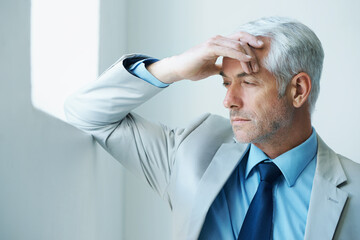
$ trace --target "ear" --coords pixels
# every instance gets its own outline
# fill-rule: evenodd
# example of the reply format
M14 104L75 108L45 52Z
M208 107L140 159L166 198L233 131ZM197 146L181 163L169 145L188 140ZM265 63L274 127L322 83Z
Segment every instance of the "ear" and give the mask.
M291 81L291 88L290 92L294 108L299 108L305 104L303 103L306 103L311 90L312 85L310 76L306 73L305 72L301 72L294 76Z

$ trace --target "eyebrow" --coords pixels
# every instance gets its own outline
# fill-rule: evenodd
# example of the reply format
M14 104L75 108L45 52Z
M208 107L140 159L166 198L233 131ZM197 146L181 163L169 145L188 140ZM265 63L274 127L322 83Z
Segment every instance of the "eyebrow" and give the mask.
M237 78L240 78L245 76L249 76L252 74L247 74L246 72L242 72L242 73L237 74ZM227 76L223 71L220 71L219 74L220 75L224 77L228 77Z

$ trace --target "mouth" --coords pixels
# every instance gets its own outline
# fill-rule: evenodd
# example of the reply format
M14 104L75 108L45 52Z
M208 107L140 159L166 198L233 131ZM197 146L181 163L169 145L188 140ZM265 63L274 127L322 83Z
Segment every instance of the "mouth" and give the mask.
M242 124L247 123L251 121L250 119L241 118L239 117L234 117L236 118L231 118L231 124L235 125L238 124Z

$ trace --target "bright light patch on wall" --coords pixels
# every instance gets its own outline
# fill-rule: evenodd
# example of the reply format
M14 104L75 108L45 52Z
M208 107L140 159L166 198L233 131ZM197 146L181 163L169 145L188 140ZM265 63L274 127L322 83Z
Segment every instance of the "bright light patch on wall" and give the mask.
M65 120L63 105L66 97L87 82L95 79L98 75L99 22L99 0L32 0L31 7L31 62L32 102L35 107L61 119Z

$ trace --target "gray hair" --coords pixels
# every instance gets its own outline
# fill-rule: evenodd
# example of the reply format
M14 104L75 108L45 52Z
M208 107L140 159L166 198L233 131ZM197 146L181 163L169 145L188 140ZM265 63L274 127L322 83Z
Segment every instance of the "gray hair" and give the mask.
M300 72L305 72L311 77L312 87L309 97L310 114L313 112L320 88L320 79L322 70L324 55L323 49L320 41L313 31L302 23L292 19L281 17L266 17L245 24L239 27L239 31L244 31L256 36L263 36L271 38L270 50L267 57L264 60L264 67L274 75L277 81L279 96L284 96L287 86L293 77Z

